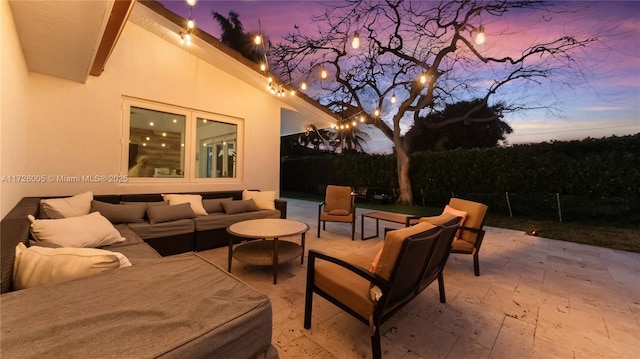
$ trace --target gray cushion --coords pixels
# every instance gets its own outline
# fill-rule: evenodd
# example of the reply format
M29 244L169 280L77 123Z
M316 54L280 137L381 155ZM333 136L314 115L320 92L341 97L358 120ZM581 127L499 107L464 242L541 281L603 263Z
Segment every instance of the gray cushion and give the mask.
M207 213L210 213L223 212L224 210L221 204L221 202L226 201L231 201L233 200L232 196L227 198L207 199L202 199L203 206Z
M145 213L147 206L145 203L112 204L110 203L93 200L91 203L91 212L98 212L109 220L112 224L127 223L138 223L143 222Z
M152 206L147 209L147 215L151 224L166 222L183 219L187 219L196 217L196 215L191 207L189 203L183 203L178 205L160 206Z
M246 212L254 211L258 211L259 209L255 203L251 198L250 200L246 200L230 201L221 202L222 207L223 207L226 214L232 214Z
M144 240L156 238L162 238L185 234L193 233L195 229L194 219L190 218L188 219L184 219L166 222L151 224L147 222L143 223L130 223L128 225L135 234Z

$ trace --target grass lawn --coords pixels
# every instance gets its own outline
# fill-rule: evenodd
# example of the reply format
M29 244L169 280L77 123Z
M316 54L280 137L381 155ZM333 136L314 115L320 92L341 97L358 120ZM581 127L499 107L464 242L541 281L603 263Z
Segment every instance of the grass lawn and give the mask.
M488 226L525 231L528 235L534 228L538 231L540 237L586 244L620 250L640 253L640 228L636 227L627 227L609 226L605 224L596 224L577 222L561 222L544 219L536 219L520 217L513 217L498 215L492 215L490 209L484 224ZM357 203L358 208L425 216L437 215L442 212L442 208L417 206L405 206L394 204L387 204ZM283 192L282 196L286 197L319 202L323 200L319 195Z

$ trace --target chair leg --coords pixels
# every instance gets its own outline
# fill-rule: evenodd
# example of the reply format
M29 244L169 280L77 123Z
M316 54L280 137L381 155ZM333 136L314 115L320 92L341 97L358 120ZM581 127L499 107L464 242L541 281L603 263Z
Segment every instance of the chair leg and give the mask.
M318 220L317 238L320 238L321 226L321 222L322 221Z
M314 267L315 263L315 257L308 259L307 281L306 286L305 300L304 319L304 328L309 330L311 326L312 312L313 288Z
M373 359L382 359L381 347L380 332L379 326L376 326L376 327L375 331L371 337L372 345L372 355Z
M440 302L442 303L446 303L446 298L445 291L444 280L442 271L441 271L438 276L438 281L440 298Z
M479 264L478 252L476 251L473 256L474 264L474 272L475 276L479 276L480 275Z
M352 234L351 238L353 242L355 239L355 217L354 215L354 220L352 222Z

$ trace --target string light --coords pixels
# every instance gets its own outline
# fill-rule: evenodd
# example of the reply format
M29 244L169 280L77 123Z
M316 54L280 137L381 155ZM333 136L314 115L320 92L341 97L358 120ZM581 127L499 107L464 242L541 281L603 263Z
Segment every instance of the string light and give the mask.
M195 28L195 22L192 15L193 10L193 6L196 4L196 0L186 0L186 2L189 7L189 16L187 21L186 32L180 32L180 43L190 46L192 42L192 38L191 34Z
M396 96L394 92L390 100L391 103L396 103L396 99L397 101Z
M485 42L486 39L485 38L484 28L481 24L481 26L479 26L477 35L475 40L476 44L481 45Z
M379 109L375 109L374 114L374 116L378 117L380 115L380 111Z
M257 45L261 45L262 43L262 36L259 34L257 34L254 38L254 43Z
M323 66L320 71L320 75L321 79L326 79L328 76L328 72Z
M302 82L300 86L303 91L307 89L307 85L306 82Z
M358 32L355 32L353 36L351 45L353 49L358 49L360 46L360 38Z

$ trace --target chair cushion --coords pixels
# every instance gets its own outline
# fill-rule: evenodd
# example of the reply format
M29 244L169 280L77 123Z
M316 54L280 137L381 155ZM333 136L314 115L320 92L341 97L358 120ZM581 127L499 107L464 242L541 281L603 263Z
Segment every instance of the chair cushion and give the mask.
M328 185L326 189L325 204L325 212L330 212L334 210L346 210L348 213L351 209L352 197L352 191L351 187L347 186L340 186Z
M461 239L457 239L452 242L452 252L465 253L471 254L474 250L474 244L467 241Z
M456 216L450 213L443 212L443 213L437 216L425 217L420 218L419 223L427 222L437 226L440 226L450 221L456 217Z
M320 214L320 221L339 222L349 223L353 222L354 216L350 215L332 215L325 212Z
M481 203L466 200L457 198L451 198L449 205L452 207L459 210L467 212L467 216L465 220L464 226L471 228L481 229L488 207ZM461 230L460 240L461 239L473 244L476 242L478 234L470 231Z
M369 281L338 265L322 260L317 260L315 266L315 271L314 282L317 287L351 308L363 317L368 318L372 315L374 308L373 302L369 296L370 283Z
M437 227L429 222L422 222L412 226L396 230L389 231L386 236L380 257L374 273L386 280L390 280L393 269L405 238Z

